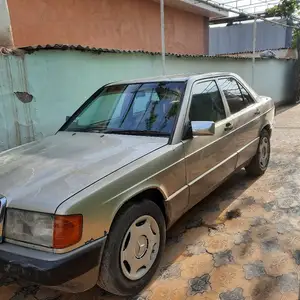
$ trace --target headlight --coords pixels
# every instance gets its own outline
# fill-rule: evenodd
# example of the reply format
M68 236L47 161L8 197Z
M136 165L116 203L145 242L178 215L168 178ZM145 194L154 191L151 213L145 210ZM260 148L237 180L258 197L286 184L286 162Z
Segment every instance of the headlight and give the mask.
M10 239L51 248L60 249L66 248L80 241L82 234L83 220L82 215L78 215L62 216L39 213L8 208L6 212L5 229L5 237Z
M5 237L11 239L47 247L52 247L53 243L54 216L52 215L38 213L20 210L14 209L7 209L6 215L5 226Z

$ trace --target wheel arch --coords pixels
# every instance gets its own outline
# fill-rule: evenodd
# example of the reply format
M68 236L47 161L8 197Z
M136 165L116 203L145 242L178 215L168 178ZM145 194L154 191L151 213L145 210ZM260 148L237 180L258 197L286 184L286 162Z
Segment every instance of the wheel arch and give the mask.
M112 225L114 222L121 213L129 206L143 199L147 199L154 202L154 203L158 205L158 206L162 212L166 223L166 227L168 227L169 221L169 217L167 208L166 203L166 198L167 198L165 194L160 188L156 187L149 187L146 189L141 191L130 197L120 205L116 211L113 218Z
M271 138L272 132L272 127L269 123L267 124L266 124L262 127L261 131L266 130L269 134Z
M98 281L98 285L105 290L120 296L130 296L139 293L150 282L158 267L162 256L166 239L166 234L164 226L164 217L157 213L161 210L153 203L161 203L157 205L159 206L164 202L159 202L157 197L163 197L163 193L157 188L150 188L142 191L126 201L123 201L118 208L114 217L111 227L111 231L108 235L100 266L100 271ZM123 241L126 243L127 238L126 234L129 228L136 220L136 216L144 216L148 214L153 217L157 216L157 224L160 228L160 234L158 237L160 242L156 252L155 261L151 263L150 268L143 276L143 277L136 280L130 280L125 274L120 263L122 257L120 254L124 246ZM150 201L145 202L146 206L143 206L141 202L137 202L141 199L145 199L146 196ZM132 210L126 211L132 203L138 203L137 207L132 207ZM116 260L115 257L120 255L120 258ZM117 222L117 220L121 220L124 222Z

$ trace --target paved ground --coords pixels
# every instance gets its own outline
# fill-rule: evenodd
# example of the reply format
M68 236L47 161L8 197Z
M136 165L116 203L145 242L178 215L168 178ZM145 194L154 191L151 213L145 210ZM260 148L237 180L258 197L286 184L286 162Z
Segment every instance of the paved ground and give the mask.
M168 234L168 242L161 268L153 282L145 292L134 299L145 300L163 299L168 300L202 300L251 300L291 300L298 299L299 288L298 277L300 273L300 117L300 105L279 111L276 121L276 128L272 140L273 144L272 157L268 172L258 180L249 180L242 171L235 176L181 219ZM0 276L0 300L7 300L52 300L56 299L65 300L87 299L100 300L116 300L121 298L108 295L97 288L85 293L76 295L68 295L4 278ZM203 226L202 221L208 224L221 223L227 210L241 209L241 217L226 221L215 230Z

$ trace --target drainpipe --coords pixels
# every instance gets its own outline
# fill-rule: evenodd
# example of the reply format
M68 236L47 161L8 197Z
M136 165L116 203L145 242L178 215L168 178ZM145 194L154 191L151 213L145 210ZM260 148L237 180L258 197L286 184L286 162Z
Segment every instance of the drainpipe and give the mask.
M166 75L166 67L165 58L166 54L165 41L165 23L164 6L164 0L160 0L160 5L161 23L161 47L162 47L161 51L162 55L162 69L163 75Z
M14 46L10 17L9 12L8 3L7 5L7 0L0 0L0 47L13 48Z
M252 39L253 44L253 48L252 55L253 53L252 60L252 88L254 88L255 74L254 75L255 71L255 60L256 44L256 39L257 23L257 18L254 19L253 28L253 41Z

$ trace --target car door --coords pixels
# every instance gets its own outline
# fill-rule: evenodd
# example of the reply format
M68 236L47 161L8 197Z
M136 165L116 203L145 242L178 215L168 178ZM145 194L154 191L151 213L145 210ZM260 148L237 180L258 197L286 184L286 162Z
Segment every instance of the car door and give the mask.
M230 116L228 110L222 98L215 80L207 80L195 82L192 88L190 100L190 106L188 115L189 121L215 121L215 134L211 136L199 136L183 141L185 154L187 180L190 190L189 207L193 206L207 195L221 182L229 175L233 172L236 164L236 147L234 141L234 127Z
M239 82L236 78L230 77L218 79L218 84L227 102L231 114L233 118L233 124L235 128L235 142L238 154L237 164L237 168L241 166L251 159L255 154L258 146L261 123L261 119L259 105L254 99L241 82Z

